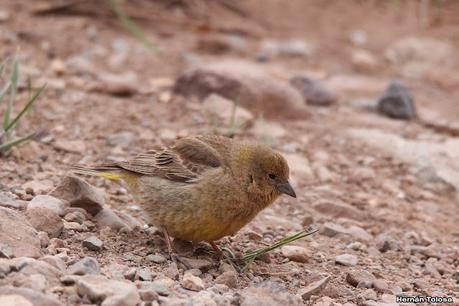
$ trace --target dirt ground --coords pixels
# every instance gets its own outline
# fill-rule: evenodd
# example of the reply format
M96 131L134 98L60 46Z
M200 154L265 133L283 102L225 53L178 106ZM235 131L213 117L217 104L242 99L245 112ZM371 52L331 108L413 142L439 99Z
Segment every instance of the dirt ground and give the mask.
M245 273L237 273L234 283L219 278L226 269L205 245L189 258L200 258L209 263L198 275L205 287L195 291L183 288L184 272L194 266L168 260L158 263L147 260L148 253L168 257L164 242L144 217L137 204L122 186L99 178L83 178L105 191L105 205L134 217L143 227L126 233L103 228L86 215L89 227L76 230L66 226L52 243L61 244L53 254L48 244L42 245L42 256L64 254L64 276L71 265L87 256L95 257L105 278L114 279L118 270L141 290L145 283L168 279L149 296L141 294L143 305L342 305L396 305L396 294L451 297L459 304L459 209L457 195L459 184L458 96L459 6L453 1L202 1L132 1L126 9L160 51L151 51L124 28L109 6L99 1L26 1L2 0L0 11L0 60L19 52L20 59L20 106L27 98L26 84L30 80L35 88L47 83L47 88L18 128L18 135L37 129L45 131L45 136L17 147L0 159L0 191L26 201L55 187L66 173L67 165L123 159L159 145L167 145L184 136L227 131L227 122L215 124L206 111L200 99L183 97L173 92L174 81L188 68L204 67L209 62L247 61L281 83L299 74L315 77L336 93L337 101L329 106L307 105L308 117L303 119L270 118L270 114L251 110L255 123L235 131L235 138L269 143L288 158L297 199L282 197L236 235L221 242L239 253L266 245L308 226L319 229L318 233L294 243L301 252L300 259L288 255L288 250L276 250L263 260L256 260ZM374 108L374 102L393 79L402 79L414 96L419 118L411 120L395 120L378 113ZM110 304L102 298L93 299L63 281L32 289L54 297L64 305L131 305L126 301ZM304 42L296 50L266 52L267 41L285 43L289 40ZM82 247L82 240L94 235L104 242L103 250L93 251ZM0 273L0 285L22 287L21 282ZM408 47L396 44L410 37L418 39ZM340 263L343 254L351 255L351 262ZM27 216L23 207L18 214Z

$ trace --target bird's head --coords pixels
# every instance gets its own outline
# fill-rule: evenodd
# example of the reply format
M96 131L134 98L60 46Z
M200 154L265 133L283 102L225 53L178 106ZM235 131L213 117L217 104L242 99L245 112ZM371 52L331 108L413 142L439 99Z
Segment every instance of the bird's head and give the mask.
M287 162L284 157L277 152L265 146L258 145L260 146L254 146L250 151L251 158L248 167L248 190L256 196L266 198L268 202L271 202L281 194L285 194L296 198L296 194L289 182L289 168Z

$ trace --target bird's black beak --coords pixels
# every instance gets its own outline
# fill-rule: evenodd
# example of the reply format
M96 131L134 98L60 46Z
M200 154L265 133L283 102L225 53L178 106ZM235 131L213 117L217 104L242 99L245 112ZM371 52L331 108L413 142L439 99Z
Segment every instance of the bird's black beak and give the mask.
M290 196L296 198L296 194L294 190L288 181L284 183L282 183L277 185L277 190L282 193Z

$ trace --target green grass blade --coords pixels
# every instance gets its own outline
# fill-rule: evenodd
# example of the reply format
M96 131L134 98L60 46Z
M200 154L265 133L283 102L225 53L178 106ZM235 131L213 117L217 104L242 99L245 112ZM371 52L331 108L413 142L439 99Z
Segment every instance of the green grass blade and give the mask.
M258 257L264 254L272 251L283 246L300 239L313 234L317 232L319 229L307 228L307 229L287 237L267 247L262 248L247 252L243 257L243 260L245 264L241 271L246 270L249 265Z
M152 51L157 52L159 51L157 46L150 40L148 38L145 34L140 28L125 12L122 7L117 0L108 0L111 7L123 25L129 32L143 43L146 47Z
M41 94L46 87L46 84L45 84L38 90L37 91L28 102L18 115L4 128L4 133L8 133L10 130L11 129L15 127L15 125L27 111L31 108L33 104Z
M0 144L0 152L5 152L12 148L13 147L18 145L35 137L37 133L35 132L33 132L27 135L2 144Z
M8 58L4 60L0 65L0 77L2 76L4 69L5 66L8 59Z
M6 133L7 129L7 128L10 124L10 118L12 110L12 106L16 96L17 85L18 75L18 59L17 55L13 58L12 67L11 81L10 90L10 98L8 102L7 108L4 115L3 124L3 129Z
M9 89L11 85L12 84L8 81L5 85L0 91L0 104L1 104L6 93Z

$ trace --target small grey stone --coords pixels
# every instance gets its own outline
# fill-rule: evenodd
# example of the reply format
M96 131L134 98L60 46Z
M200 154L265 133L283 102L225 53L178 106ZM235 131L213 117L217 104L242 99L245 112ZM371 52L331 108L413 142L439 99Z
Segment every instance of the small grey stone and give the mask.
M389 117L399 119L413 119L417 117L416 110L413 97L410 91L402 81L396 80L391 82L378 100L378 111L383 114Z
M83 247L85 247L90 250L94 251L98 251L102 250L103 246L103 242L98 238L95 236L91 236L87 238L82 242Z
M310 105L321 106L329 106L333 104L337 101L337 94L330 88L326 86L323 82L304 76L298 76L290 79L290 84L300 92L303 97L305 102Z
M85 257L68 268L68 272L69 274L80 275L96 275L100 274L100 269L98 261L95 258L91 257Z

